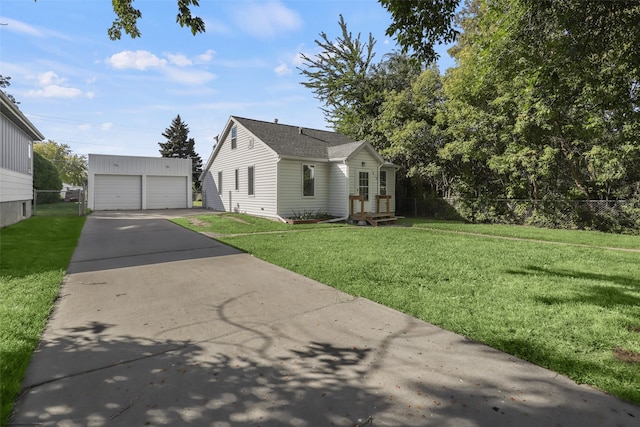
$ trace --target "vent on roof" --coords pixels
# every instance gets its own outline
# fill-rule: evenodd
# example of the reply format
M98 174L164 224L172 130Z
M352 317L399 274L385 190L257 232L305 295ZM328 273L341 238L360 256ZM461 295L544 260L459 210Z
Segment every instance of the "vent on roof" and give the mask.
M303 128L301 127L298 128L299 134L303 134Z
M274 121L275 124L278 124L278 118L275 118Z

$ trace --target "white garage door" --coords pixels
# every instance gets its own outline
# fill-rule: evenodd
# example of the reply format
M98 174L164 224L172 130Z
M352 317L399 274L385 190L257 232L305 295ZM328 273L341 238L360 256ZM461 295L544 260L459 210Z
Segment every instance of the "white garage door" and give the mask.
M147 209L187 208L187 177L183 176L179 177L173 176L147 176L147 190L146 205Z
M96 175L94 188L95 194L95 201L94 206L95 210L133 210L142 208L142 177L135 175Z

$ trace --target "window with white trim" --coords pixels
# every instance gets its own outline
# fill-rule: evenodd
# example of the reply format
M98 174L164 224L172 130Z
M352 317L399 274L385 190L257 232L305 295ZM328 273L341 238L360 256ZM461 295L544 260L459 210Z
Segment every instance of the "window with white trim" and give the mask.
M233 126L231 130L231 149L236 149L237 147L237 127L235 126Z
M386 171L382 170L380 172L380 195L387 195L387 175Z
M303 182L303 197L315 197L315 165L309 164L303 164L302 168Z

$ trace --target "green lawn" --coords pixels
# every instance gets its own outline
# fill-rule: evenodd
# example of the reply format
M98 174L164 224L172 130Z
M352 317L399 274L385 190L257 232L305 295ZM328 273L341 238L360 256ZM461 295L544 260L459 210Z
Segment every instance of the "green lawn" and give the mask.
M60 201L60 202L48 204L37 204L35 211L35 216L78 216L79 209L78 202L66 202Z
M591 231L547 229L526 226L506 225L472 224L459 222L441 221L431 221L410 219L402 220L401 224L427 229L481 234L498 236L567 243L581 245L635 249L640 250L640 236L613 234Z
M209 231L218 234L240 234L281 231L297 231L307 229L319 229L333 227L344 227L346 224L332 223L308 224L299 224L295 226L258 217L242 214L236 214L222 213L224 214L207 215L203 215L192 218L179 218L172 220L176 223L196 231Z
M249 234L219 237L222 241L270 262L312 278L354 295L365 297L569 376L579 383L586 383L640 405L640 363L628 363L614 358L615 351L640 356L640 252L612 250L601 247L639 248L640 237L610 235L602 233L537 229L525 227L482 226L410 220L400 222L400 227L373 227L311 228L302 233L286 232L300 228L253 218L256 231L279 231L275 234ZM178 223L204 231L237 234L217 219L197 217L209 226L194 227L184 220ZM501 239L494 236L521 237L526 240ZM564 245L534 241L528 239L569 243Z
M0 400L1 404L0 425L5 425L12 408L14 399L20 390L21 382L33 352L36 347L47 320L72 254L75 248L86 217L69 216L63 217L36 216L0 230L0 321Z

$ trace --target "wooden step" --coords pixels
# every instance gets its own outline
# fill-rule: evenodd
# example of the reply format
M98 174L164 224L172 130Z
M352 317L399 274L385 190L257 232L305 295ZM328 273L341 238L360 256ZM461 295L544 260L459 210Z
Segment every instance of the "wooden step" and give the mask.
M398 219L395 217L385 217L383 218L368 218L367 221L373 226L377 226L381 224L393 224Z

